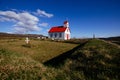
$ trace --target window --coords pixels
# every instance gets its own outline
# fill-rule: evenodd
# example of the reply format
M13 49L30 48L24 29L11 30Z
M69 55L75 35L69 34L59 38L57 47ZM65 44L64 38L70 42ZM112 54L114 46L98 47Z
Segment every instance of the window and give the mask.
M50 36L51 37L54 35L51 33Z
M55 33L55 37L57 37L57 33Z
M59 37L62 37L62 33L59 33Z

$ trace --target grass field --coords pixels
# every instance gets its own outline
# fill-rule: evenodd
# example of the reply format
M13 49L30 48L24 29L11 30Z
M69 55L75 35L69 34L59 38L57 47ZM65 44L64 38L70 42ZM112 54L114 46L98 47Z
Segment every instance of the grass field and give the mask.
M67 75L70 75L70 78L74 78L74 80L119 80L120 78L120 72L119 74L120 68L120 48L119 48L116 46L105 42L100 40L92 39L94 40L91 40L81 48L77 50L67 59L65 64L64 65L64 71L65 69L66 73L70 73Z
M14 39L10 40L0 40L0 47L1 49L5 49L9 51L15 52L26 56L29 56L34 59L40 62L45 62L45 61L50 59L69 50L75 47L76 46L78 45L76 44L62 43L58 42L48 41L32 40L31 39L30 44L26 45L25 41L23 40Z
M68 52L67 52L68 56L64 58L64 64L62 61L63 58L61 58L60 57L61 54L62 56L62 53L67 54L63 52L65 52L70 50L79 45L77 44L72 44L68 43L69 41L66 43L62 42L44 41L35 40L31 40L31 43L28 45L27 46L24 42L24 40L19 40L16 39L12 40L0 40L0 79L5 80L51 80L119 80L120 78L120 72L119 74L120 68L119 69L120 63L120 48L119 48L116 46L97 39L89 40L86 44L82 45L84 41L83 40L80 44L83 46L80 46L73 51L72 54L68 54ZM59 64L56 59L59 57L59 59L61 59L61 65L56 67L53 65L49 65L49 66L42 64L45 62L50 60L55 57L54 62L56 62L56 65L60 65Z

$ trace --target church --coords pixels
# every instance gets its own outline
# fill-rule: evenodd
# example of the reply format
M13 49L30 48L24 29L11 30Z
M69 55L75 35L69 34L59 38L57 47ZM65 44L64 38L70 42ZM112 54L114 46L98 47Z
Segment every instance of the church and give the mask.
M68 21L64 21L63 26L56 26L51 28L48 32L49 38L51 38L53 41L54 39L61 40L69 40L71 36L70 33L69 22Z

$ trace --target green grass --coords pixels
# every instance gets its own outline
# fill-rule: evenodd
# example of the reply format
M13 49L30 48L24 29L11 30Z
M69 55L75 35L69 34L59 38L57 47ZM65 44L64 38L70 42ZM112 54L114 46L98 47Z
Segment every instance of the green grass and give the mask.
M120 63L120 50L117 46L106 43L100 40L98 40L94 39L90 41L80 49L73 53L70 58L67 59L66 63L63 67L65 68L67 74L72 76L69 76L72 78L73 77L76 79L74 80L78 79L83 80L119 80L120 72L119 74L120 67L119 69ZM70 73L75 71L78 73L74 73L77 75L79 76L76 76ZM79 73L81 74L76 74Z
M23 55L12 52L4 49L0 49L0 79L6 80L6 79L10 80L15 79L29 79L29 77L32 73L32 76L36 76L32 78L36 78L35 79L37 78L35 77L39 75L34 75L33 73L37 74L39 72L36 72L37 68L35 69L34 70L35 65L36 65L38 65L39 67L38 67L40 71L41 67L39 66L38 62L37 64L36 63L35 61L27 57L24 57ZM28 74L29 73L31 74Z
M77 46L77 44L73 44L58 42L48 41L32 40L31 39L30 44L25 44L25 42L22 38L21 40L17 39L13 39L7 40L9 39L3 39L5 40L0 40L0 79L5 80L17 80L15 79L24 80L50 80L54 79L55 75L60 71L53 68L46 67L41 63L43 62L61 54Z
M119 69L120 63L120 49L114 45L109 44L104 42L100 40L92 39L94 40L87 41L89 42L82 47L78 49L71 55L66 59L64 64L57 68L50 66L51 67L43 65L42 62L46 61L67 51L78 45L79 44L72 44L60 42L41 41L37 40L32 40L30 44L26 45L24 42L24 40L17 40L11 41L5 40L1 40L0 49L0 79L5 80L119 80L120 72L119 74L120 67Z
M0 48L2 48L6 49L10 51L16 52L18 53L26 55L24 56L29 56L35 60L36 60L40 62L44 62L54 57L67 51L75 47L76 46L78 45L76 44L71 44L67 43L55 42L48 41L32 40L31 39L30 44L25 44L25 41L23 40L11 39L13 40L0 40Z

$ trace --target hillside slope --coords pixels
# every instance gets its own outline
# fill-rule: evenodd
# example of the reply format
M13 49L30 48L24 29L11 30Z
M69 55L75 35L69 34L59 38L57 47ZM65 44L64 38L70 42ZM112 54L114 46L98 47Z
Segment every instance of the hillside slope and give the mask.
M115 46L104 42L100 40L95 40L95 39L90 41L81 48L77 49L71 56L67 58L65 63L62 68L64 70L64 74L70 75L69 76L69 78L72 80L119 80L120 78L120 72L119 74L120 68L120 50L119 48Z
M120 45L120 36L115 36L117 37L113 37L103 38L99 38L113 43L115 43L119 45Z
M100 40L93 39L84 44L83 42L82 46L78 46L77 48L74 48L66 53L71 52L70 54L66 54L68 55L64 58L61 58L65 60L63 61L61 61L60 65L56 62L59 61L61 60L56 60L58 56L55 58L54 59L55 63L56 63L57 67L50 63L47 61L49 64L49 66L45 65L44 65L38 61L28 56L26 56L23 54L21 54L9 51L5 49L0 49L0 79L7 80L14 80L18 79L27 80L119 80L120 78L120 72L119 74L120 68L119 69L120 63L120 49L114 45L109 44L104 42ZM65 54L64 52L63 54ZM59 59L61 59L60 57ZM50 60L52 60L51 58Z

